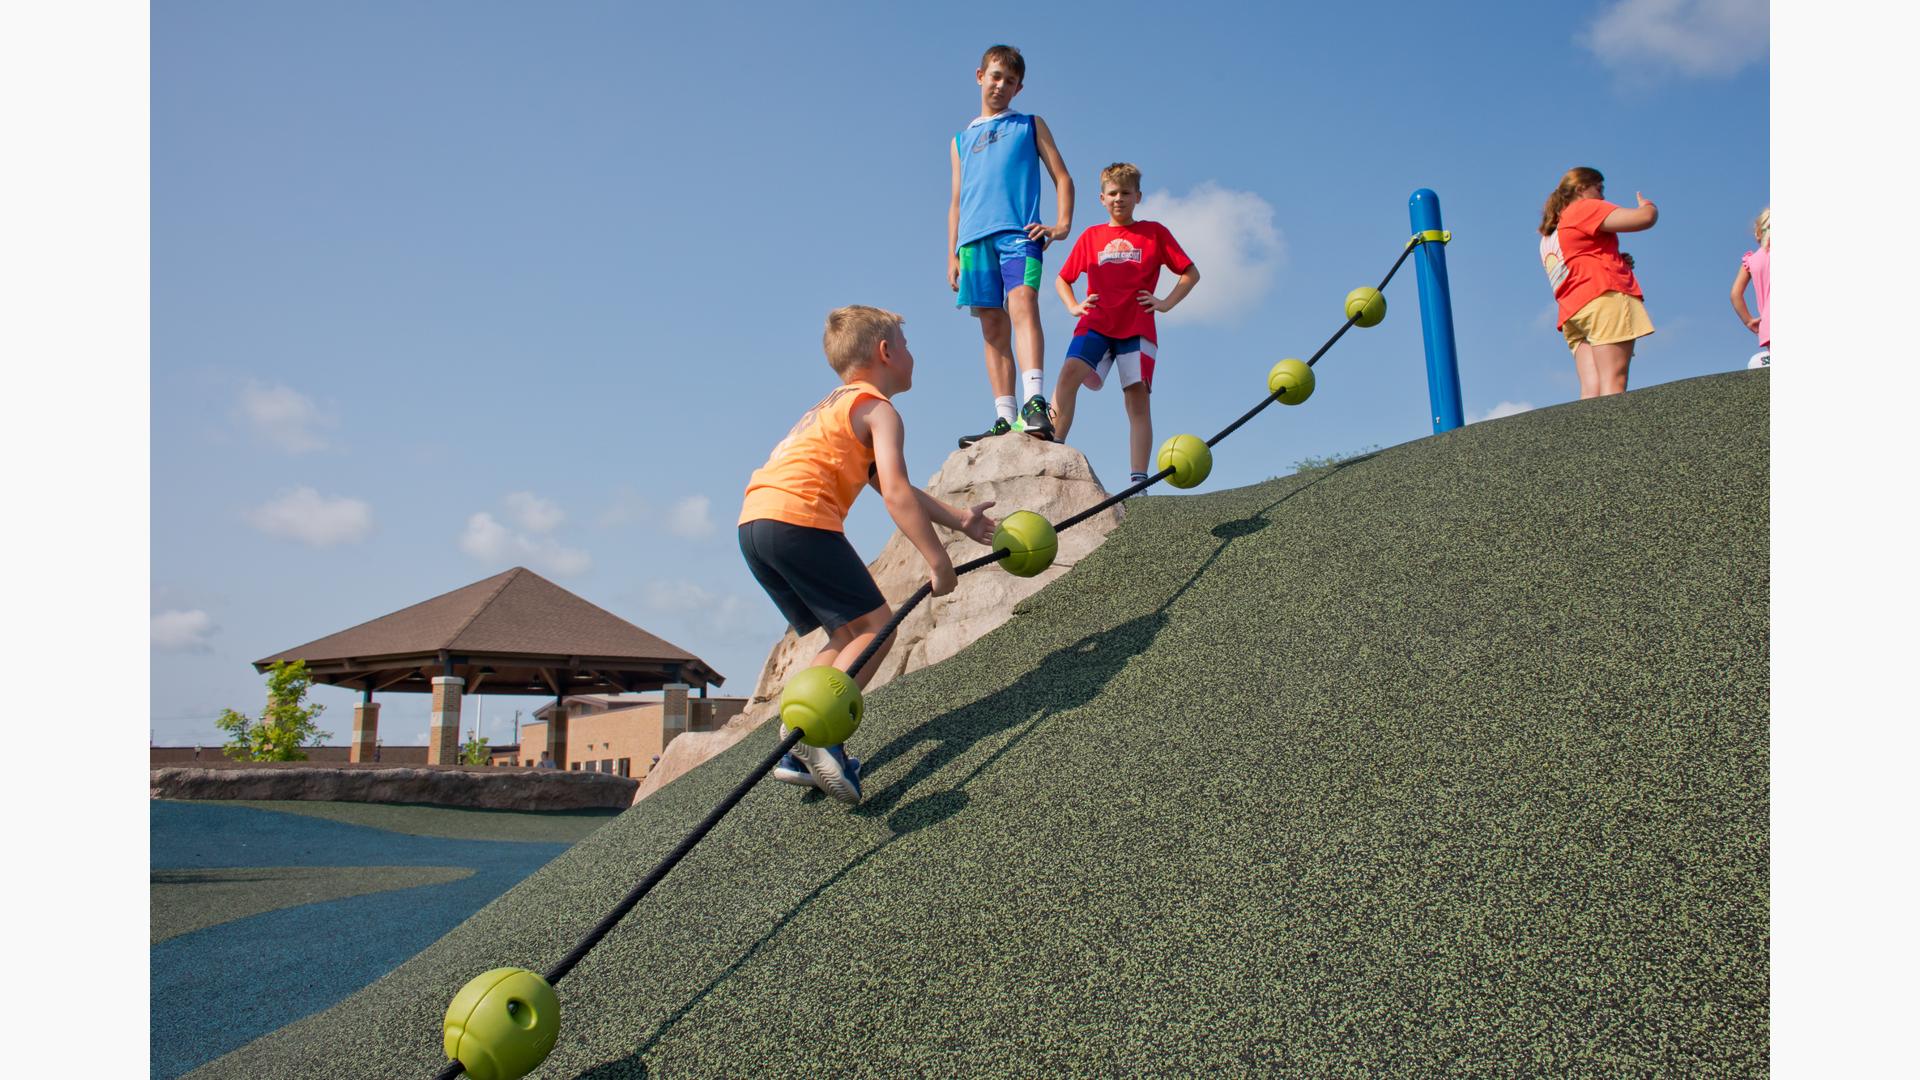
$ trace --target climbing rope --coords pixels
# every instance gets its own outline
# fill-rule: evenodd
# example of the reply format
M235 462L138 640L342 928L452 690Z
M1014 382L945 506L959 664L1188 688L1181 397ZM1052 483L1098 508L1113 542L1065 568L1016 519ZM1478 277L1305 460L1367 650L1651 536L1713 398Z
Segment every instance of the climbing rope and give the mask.
M521 969L497 968L467 983L449 1008L444 1033L449 1062L433 1080L455 1080L468 1070L456 1051L487 1055L490 1066L484 1075L513 1080L538 1066L550 1052L558 1031L558 1003L551 990L632 910L807 733L795 726L740 783L543 977ZM1384 317L1384 299L1380 296L1410 254L1423 243L1449 243L1450 233L1427 231L1414 235L1376 287L1349 293L1347 321L1304 363L1309 370L1355 324L1374 325ZM922 584L898 609L845 671L848 680L859 674L917 605L931 595L931 584ZM1173 464L1051 527L1053 535L1075 526L1180 472ZM1209 450L1287 393L1285 384L1203 444ZM1009 557L1014 549L996 546L991 552L955 567L956 578ZM1378 315L1365 321L1373 301L1380 303ZM1356 306L1355 296L1372 292Z

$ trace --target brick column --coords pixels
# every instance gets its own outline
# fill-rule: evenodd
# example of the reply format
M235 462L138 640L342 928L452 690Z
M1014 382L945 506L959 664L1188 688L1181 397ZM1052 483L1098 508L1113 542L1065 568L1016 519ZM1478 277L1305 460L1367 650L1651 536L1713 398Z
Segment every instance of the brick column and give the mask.
M561 770L568 770L568 714L564 698L557 698L547 728L547 747L557 768Z
M349 761L354 762L370 762L374 760L380 707L378 703L365 701L354 704L353 732Z
M687 731L689 718L688 697L689 685L682 683L668 683L664 688L665 693L662 717L662 736L661 743L663 751L675 737Z
M428 751L428 765L453 765L459 763L459 739L461 719L461 703L465 682L464 678L449 676L432 677L432 697Z

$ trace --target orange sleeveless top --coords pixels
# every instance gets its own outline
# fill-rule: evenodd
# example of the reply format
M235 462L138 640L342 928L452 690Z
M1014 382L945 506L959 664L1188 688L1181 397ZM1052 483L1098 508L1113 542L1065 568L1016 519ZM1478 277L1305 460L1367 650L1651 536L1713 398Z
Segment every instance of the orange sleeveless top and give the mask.
M870 476L875 457L871 446L861 442L852 429L851 412L856 404L869 397L889 400L867 381L854 381L836 389L804 415L774 449L766 464L751 475L738 524L768 518L799 526L843 532L846 513Z

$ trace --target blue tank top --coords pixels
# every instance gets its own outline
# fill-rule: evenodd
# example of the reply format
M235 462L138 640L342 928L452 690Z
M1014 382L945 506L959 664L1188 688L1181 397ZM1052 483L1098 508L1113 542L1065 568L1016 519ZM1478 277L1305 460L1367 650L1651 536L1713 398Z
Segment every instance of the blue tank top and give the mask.
M961 165L960 221L957 242L963 246L980 238L1011 230L1021 230L1039 221L1040 165L1032 115L1010 112L972 124L954 138Z

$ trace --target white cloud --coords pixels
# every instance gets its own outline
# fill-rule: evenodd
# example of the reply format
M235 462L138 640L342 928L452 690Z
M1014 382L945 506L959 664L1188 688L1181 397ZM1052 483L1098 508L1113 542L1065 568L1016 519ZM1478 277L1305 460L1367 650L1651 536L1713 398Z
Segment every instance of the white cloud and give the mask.
M1728 76L1767 57L1769 39L1768 0L1619 0L1574 39L1616 72L1669 71L1692 77Z
M669 533L685 539L702 539L710 536L717 530L710 516L710 499L703 495L693 495L682 499L675 503L667 515L666 523Z
M615 491L612 501L599 515L598 524L604 528L616 527L643 519L648 511L648 502L629 486L622 485Z
M1469 423L1477 423L1531 411L1535 406L1529 402L1516 402L1503 400L1491 408L1484 414L1469 420Z
M1228 190L1208 180L1181 197L1161 190L1143 198L1136 211L1137 219L1157 221L1166 226L1202 273L1204 281L1164 319L1201 321L1236 317L1257 305L1265 296L1284 257L1284 239L1273 222L1275 209L1257 194ZM1163 276L1164 287L1172 287Z
M198 609L189 611L169 610L154 614L151 618L150 638L152 647L163 651L207 652L210 648L207 638L218 629L207 612Z
M316 429L333 426L334 419L320 410L313 401L293 388L282 385L266 385L251 380L241 391L238 413L257 436L289 453L304 453L324 449L327 445Z
M506 496L504 501L509 512L520 527L534 533L551 533L564 519L565 515L555 503L528 492L516 492Z
M372 507L364 501L347 497L326 498L310 487L302 486L248 512L246 518L253 527L266 534L296 540L317 547L326 547L363 540L372 530Z
M572 576L586 572L592 565L591 556L583 550L567 547L548 537L537 537L515 532L502 525L486 511L471 515L459 539L460 548L474 558L484 562L525 564L534 569L558 576Z
M766 639L769 612L765 606L736 594L718 594L694 582L682 579L656 580L642 584L639 599L648 615L668 618L677 626L685 626L694 638L710 641L714 639L743 638L757 642Z

